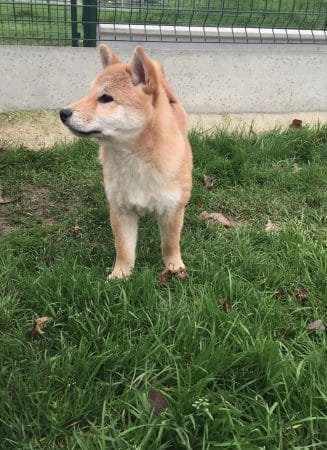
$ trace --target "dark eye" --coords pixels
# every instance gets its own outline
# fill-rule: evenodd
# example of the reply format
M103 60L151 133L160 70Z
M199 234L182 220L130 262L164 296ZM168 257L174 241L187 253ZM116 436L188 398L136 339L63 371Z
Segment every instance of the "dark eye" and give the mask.
M105 94L104 94L98 98L98 101L101 103L108 103L113 101L113 97L109 95Z

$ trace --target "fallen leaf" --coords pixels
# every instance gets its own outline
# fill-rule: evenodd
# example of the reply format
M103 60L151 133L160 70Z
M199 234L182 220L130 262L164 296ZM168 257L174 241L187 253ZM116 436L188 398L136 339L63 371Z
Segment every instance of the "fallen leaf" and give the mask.
M232 305L228 300L223 298L219 300L219 303L223 310L226 312L230 311L232 309Z
M204 175L203 177L203 181L204 187L209 188L207 189L211 189L214 185L215 181L215 178L212 176L210 176Z
M306 287L302 285L299 286L294 289L293 295L299 304L303 304L307 299L308 295L308 291Z
M153 410L156 414L158 414L163 410L168 408L169 404L167 400L163 394L160 391L156 390L151 390L148 395L148 398L151 406Z
M74 237L79 237L81 235L82 229L78 224L75 224L72 230L72 233Z
M164 284L168 284L170 280L174 277L176 277L179 279L184 280L187 276L187 272L185 268L181 268L176 271L168 269L165 269L160 275L159 279L160 283Z
M45 317L38 318L34 320L33 329L32 327L31 333L32 337L35 337L40 336L44 334L44 331L43 331L47 324L51 319L50 317L44 316Z
M222 224L225 228L231 228L238 224L232 219L229 219L222 214L220 213L209 213L205 211L201 213L200 217L204 219L214 223L218 223Z
M310 330L314 330L325 331L325 329L326 329L323 321L319 319L320 320L317 320L308 324L307 328Z
M281 225L278 223L274 223L269 218L265 226L265 229L267 232L278 231L281 229Z
M302 128L302 120L298 119L293 119L293 120L289 127L293 129L297 129Z

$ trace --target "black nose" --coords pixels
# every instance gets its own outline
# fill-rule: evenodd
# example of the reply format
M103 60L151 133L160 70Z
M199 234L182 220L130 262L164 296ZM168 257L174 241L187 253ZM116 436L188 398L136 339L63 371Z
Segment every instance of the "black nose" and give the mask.
M67 119L71 116L72 116L73 112L71 109L64 109L60 110L59 114L62 122L65 123Z

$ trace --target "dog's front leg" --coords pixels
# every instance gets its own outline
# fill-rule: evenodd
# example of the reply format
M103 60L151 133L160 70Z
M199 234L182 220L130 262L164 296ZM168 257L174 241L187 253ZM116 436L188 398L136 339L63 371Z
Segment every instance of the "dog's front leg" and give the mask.
M123 212L113 207L110 207L110 217L111 225L115 240L116 258L115 264L111 274L109 275L108 279L118 278L122 278L130 275L135 263L135 255L137 239L138 221L138 217L136 213L132 211L127 212Z
M170 270L173 272L177 272L181 269L185 268L180 251L180 236L183 224L184 212L185 208L181 207L173 211L168 211L160 216L158 217L161 239L161 246L164 264L166 269Z

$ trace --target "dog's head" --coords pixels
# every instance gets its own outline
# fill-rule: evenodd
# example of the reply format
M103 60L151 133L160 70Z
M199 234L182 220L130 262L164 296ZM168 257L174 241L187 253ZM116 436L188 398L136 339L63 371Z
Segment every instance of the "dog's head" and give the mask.
M79 136L95 137L101 139L108 139L127 140L138 135L151 120L157 99L159 94L161 70L157 63L149 58L140 46L135 48L130 64L124 64L106 45L100 44L100 53L103 69L91 84L90 92L83 98L60 111L60 117L63 123L75 134Z

